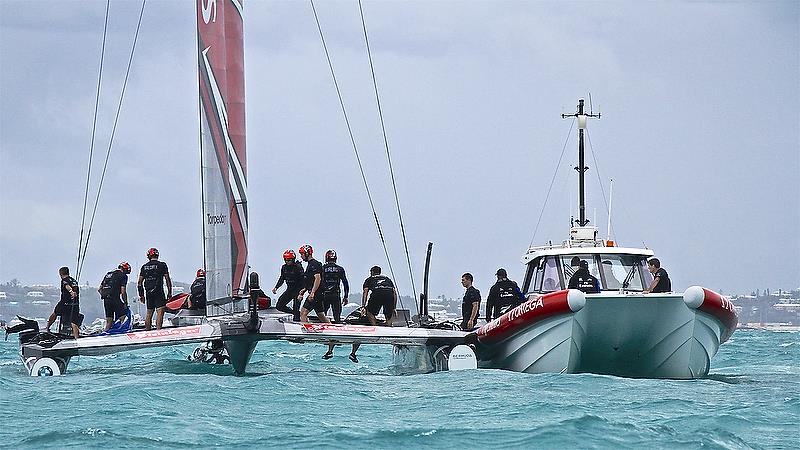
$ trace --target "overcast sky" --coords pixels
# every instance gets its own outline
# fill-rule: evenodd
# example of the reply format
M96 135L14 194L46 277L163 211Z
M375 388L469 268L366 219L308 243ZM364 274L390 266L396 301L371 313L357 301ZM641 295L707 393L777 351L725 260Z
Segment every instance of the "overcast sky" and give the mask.
M756 289L800 287L800 9L798 1L720 2L364 2L364 10L418 292L427 242L434 241L430 294L461 295L460 274L470 271L484 296L500 266L521 283L524 271L520 260L530 241L571 123L559 114L573 112L578 98L592 96L594 110L603 114L588 127L594 153L588 153L588 215L606 233L607 214L597 174L607 195L613 177L613 234L619 244L652 248L671 276L675 291L697 284L727 293L746 293ZM357 291L370 266L386 263L308 2L247 2L244 6L251 265L271 288L285 248L311 243L320 259L327 248L335 248ZM0 279L56 283L58 266L75 265L105 10L105 1L0 1ZM158 247L175 280L190 281L202 261L195 14L193 2L148 1L82 279L94 285L122 259L140 267L147 247ZM356 1L319 1L316 5L387 240L401 294L411 291ZM115 0L111 5L93 171L100 173L141 3ZM567 239L570 213L576 209L576 138L573 133L533 244Z

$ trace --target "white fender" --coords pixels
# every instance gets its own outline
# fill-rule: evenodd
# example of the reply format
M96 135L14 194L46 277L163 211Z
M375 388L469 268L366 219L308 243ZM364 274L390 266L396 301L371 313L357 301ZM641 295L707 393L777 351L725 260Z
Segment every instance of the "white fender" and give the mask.
M55 360L46 357L36 360L30 370L30 376L58 376L62 375L61 369Z
M477 359L473 350L470 346L461 344L454 347L450 352L448 358L448 370L456 370L477 369Z
M705 293L702 287L698 286L691 286L685 290L683 295L683 299L687 306L691 308L696 309L700 307L703 303L705 298Z

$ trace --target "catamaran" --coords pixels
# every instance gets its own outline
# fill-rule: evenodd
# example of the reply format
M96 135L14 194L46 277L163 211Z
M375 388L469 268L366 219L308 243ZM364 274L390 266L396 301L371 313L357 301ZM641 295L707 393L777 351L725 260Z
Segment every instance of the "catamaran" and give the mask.
M635 377L694 378L707 375L712 357L736 327L737 319L733 306L725 297L695 285L682 293L643 294L650 279L644 265L652 250L620 247L597 238L597 230L585 219L583 172L579 170L580 218L563 244L529 248L521 260L527 269L523 288L527 300L475 331L453 329L428 319L426 288L414 323L395 318L393 327L352 324L300 323L273 308L258 310L259 278L248 266L247 169L245 139L242 4L241 0L196 0L198 49L204 248L207 301L206 315L181 311L172 321L172 326L158 330L76 338L57 333L40 332L34 320L19 326L20 354L29 373L34 376L65 374L71 357L82 355L101 355L158 346L200 344L193 354L196 360L230 361L235 374L243 374L259 340L281 340L301 343L368 344L393 345L394 365L402 371L421 372L475 368L496 368L534 373L549 372L566 373L587 372ZM566 286L574 271L571 258L583 259L602 284L600 293L589 294ZM579 124L579 167L583 167L583 132L587 117L580 100L575 116ZM425 274L427 279L431 248L429 243Z

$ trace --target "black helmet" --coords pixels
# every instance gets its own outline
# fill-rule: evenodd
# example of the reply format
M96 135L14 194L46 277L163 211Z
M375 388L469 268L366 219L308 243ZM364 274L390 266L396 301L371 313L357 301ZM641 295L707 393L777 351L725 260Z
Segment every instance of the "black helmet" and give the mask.
M505 278L507 277L507 273L505 269L503 268L499 268L496 273L496 275L501 277Z

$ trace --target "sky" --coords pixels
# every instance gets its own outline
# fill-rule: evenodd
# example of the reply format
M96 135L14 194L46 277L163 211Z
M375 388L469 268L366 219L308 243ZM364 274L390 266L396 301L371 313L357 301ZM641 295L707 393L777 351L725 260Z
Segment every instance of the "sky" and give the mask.
M561 114L574 112L578 98L592 98L592 109L603 116L588 125L587 216L607 235L607 204L613 178L611 235L619 245L652 248L670 275L675 291L697 284L725 293L800 288L800 3L794 1L728 2L534 1L364 1L363 7L417 292L421 290L426 243L434 242L430 281L430 295L461 296L460 274L471 271L485 296L500 266L521 283L525 271L520 259L529 246L565 240L577 205L577 137ZM320 260L328 248L335 248L356 292L371 265L387 265L308 1L265 2L248 0L244 5L250 264L269 288L277 277L283 250L311 243ZM24 283L56 283L58 266L75 267L92 130L106 1L0 1L0 282L16 278ZM195 13L193 2L148 0L81 280L94 285L123 259L140 267L150 246L158 247L175 280L190 282L202 259ZM412 294L357 1L315 2L392 261L401 295ZM111 3L96 133L90 200L94 197L112 128L141 3L116 0Z

